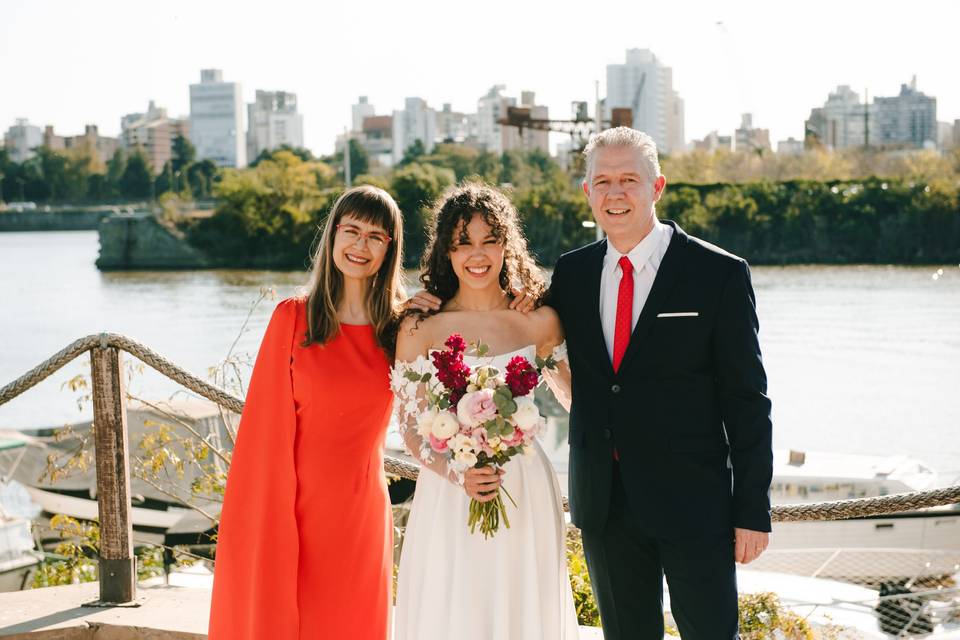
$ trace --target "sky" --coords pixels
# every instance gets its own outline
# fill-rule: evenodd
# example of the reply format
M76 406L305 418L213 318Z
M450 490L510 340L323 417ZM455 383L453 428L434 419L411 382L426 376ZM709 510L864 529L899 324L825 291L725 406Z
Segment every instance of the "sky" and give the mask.
M5 130L20 116L39 126L53 124L59 135L77 135L87 123L98 124L103 135L118 135L122 114L144 111L152 98L172 116L189 114L189 84L199 82L201 68L222 68L225 80L241 82L245 103L253 100L255 89L293 91L304 115L305 145L317 153L331 153L335 137L350 123L350 106L365 94L380 114L402 108L404 97L419 96L438 109L448 101L456 111L474 112L477 100L494 84L506 84L506 93L519 98L520 90L533 90L554 118L568 118L573 100L595 101L596 81L605 95L605 65L623 62L627 48L648 48L673 70L674 86L685 102L686 140L701 138L714 129L729 135L739 125L741 113L752 112L755 127L769 128L772 141L802 136L804 119L841 83L872 96L892 96L916 74L918 89L938 99L938 121L960 120L960 2L953 0L879 0L675 1L554 2L425 0L346 2L170 0L165 2L109 1L0 0L0 129Z

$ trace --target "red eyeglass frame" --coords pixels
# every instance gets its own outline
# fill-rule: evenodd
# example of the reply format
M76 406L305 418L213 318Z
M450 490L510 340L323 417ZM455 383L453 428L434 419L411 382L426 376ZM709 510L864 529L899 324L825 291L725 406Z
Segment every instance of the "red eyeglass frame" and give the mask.
M360 235L365 241L369 241L369 235L372 233L382 233L378 231L370 232L366 232L361 230L353 225L346 225L343 223L338 223L335 227L336 231L340 231L342 227L346 226L350 226L354 228ZM387 244L392 243L393 238L385 233L382 234L386 237Z

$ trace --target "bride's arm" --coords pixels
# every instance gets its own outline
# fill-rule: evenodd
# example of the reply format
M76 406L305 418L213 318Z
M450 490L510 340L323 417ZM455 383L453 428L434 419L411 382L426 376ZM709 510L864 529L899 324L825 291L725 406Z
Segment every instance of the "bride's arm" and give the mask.
M418 418L427 412L426 394L429 387L438 384L433 366L428 356L429 346L422 327L423 321L412 315L402 322L397 336L396 361L391 373L391 386L395 395L395 407L400 433L408 450L424 467L457 485L464 485L463 474L459 473L449 465L447 456L436 453L431 447L428 438L418 430ZM421 374L431 373L430 380L426 383L412 381L405 375L409 372Z
M571 401L571 374L567 357L563 329L558 315L552 307L544 306L530 313L535 333L534 340L537 346L537 355L542 358L553 356L556 363L555 369L543 369L544 379L560 404L569 412Z

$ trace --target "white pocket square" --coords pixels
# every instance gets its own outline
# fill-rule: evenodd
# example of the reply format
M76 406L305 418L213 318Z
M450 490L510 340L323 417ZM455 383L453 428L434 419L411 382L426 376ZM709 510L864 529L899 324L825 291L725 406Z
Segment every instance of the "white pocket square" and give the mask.
M660 318L688 317L698 317L700 313L696 312L670 312L666 313L660 313L655 317Z

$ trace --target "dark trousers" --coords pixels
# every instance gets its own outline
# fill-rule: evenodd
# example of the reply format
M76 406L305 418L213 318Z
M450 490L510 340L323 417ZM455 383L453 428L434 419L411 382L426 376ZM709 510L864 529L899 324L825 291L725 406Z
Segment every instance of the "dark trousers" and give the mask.
M605 640L662 640L664 633L662 578L667 579L673 616L683 640L732 640L738 638L738 614L733 532L722 534L692 534L689 539L673 540L657 537L628 507L618 465L614 463L614 472L610 511L606 525L601 531L582 532L584 550L594 594L597 599Z

